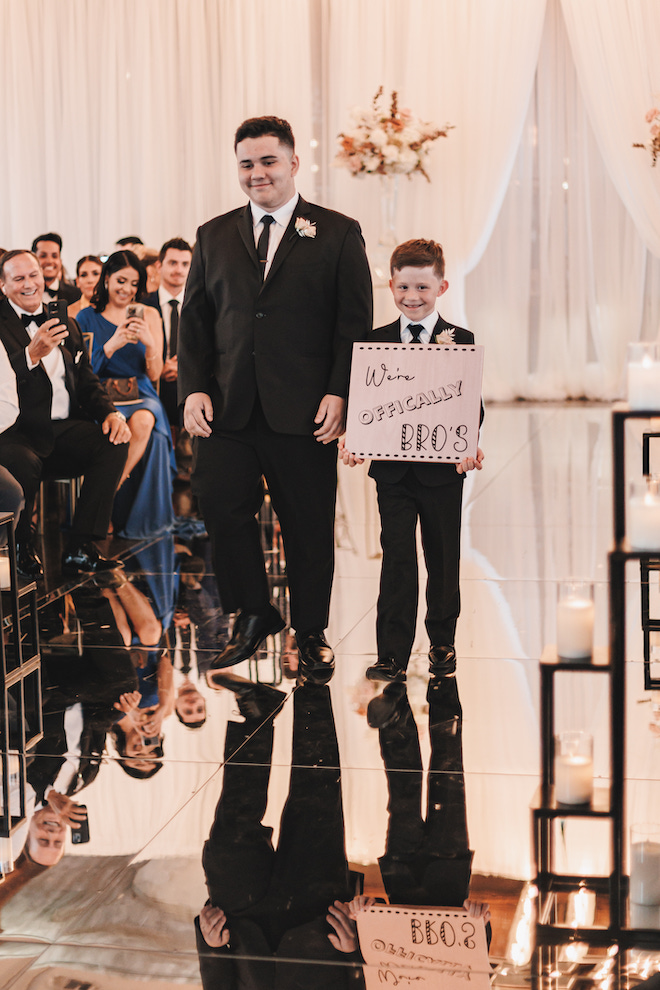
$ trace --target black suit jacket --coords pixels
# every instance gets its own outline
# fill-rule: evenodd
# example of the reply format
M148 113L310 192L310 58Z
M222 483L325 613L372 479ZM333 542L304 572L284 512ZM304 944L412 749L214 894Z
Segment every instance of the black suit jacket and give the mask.
M42 457L48 456L53 450L53 437L51 415L52 387L49 377L41 364L29 372L24 348L30 343L30 336L7 299L0 301L0 338L6 349L17 379L20 413L15 423L0 436L0 443L18 443L29 446ZM70 396L70 417L101 422L116 409L107 395L104 387L92 370L89 362L88 351L76 320L67 318L69 335L60 345L65 363L65 383Z
M371 280L360 228L355 220L299 199L289 225L283 235L266 278L263 283L255 246L251 211L248 205L207 222L198 231L179 327L179 402L193 392L209 393L214 401L215 426L225 430L239 430L246 426L258 395L268 424L278 433L310 435L320 400L326 393L346 397L353 343L366 337L373 321ZM315 225L316 237L301 237L294 228L298 216Z
M64 299L69 306L81 298L81 291L74 285L61 279L58 288L53 294L52 290L46 289L49 293L59 299Z
M418 481L426 486L433 487L455 483L461 483L464 479L464 475L458 474L454 464L390 461L375 461L370 464L369 476L376 480L391 484L398 482L410 471L414 474ZM454 340L457 344L474 343L474 335L469 331L446 322L443 317L439 316L433 333L432 342L436 342L435 337L445 330L454 329ZM374 330L368 339L380 342L400 343L400 321L398 317L393 323Z

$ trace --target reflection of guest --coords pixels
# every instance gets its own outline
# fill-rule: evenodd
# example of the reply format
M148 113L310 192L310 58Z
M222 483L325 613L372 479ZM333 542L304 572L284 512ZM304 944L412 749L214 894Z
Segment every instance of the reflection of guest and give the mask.
M228 723L223 789L203 856L209 900L196 922L200 967L205 990L212 987L295 988L344 988L361 979L359 967L336 964L358 962L353 928L344 903L349 897L349 876L345 851L339 756L328 687L306 684L294 693L294 732L289 796L283 812L277 851L271 843L272 830L261 824L266 808L273 742L273 713L285 698L284 693L259 685L250 686L261 717L247 718L245 724ZM218 672L214 676L235 690L241 706L241 687L250 683Z
M75 794L91 783L99 773L108 731L117 719L115 705L122 693L133 690L138 684L129 653L124 647L109 603L96 588L84 586L71 592L76 618L80 626L82 641L82 655L57 653L48 656L49 642L45 643L45 655L43 661L43 737L36 746L34 759L28 763L27 777L36 794L37 801L48 800L51 788L68 796ZM60 637L50 638L50 647L56 646Z
M146 277L144 267L132 252L122 251L111 254L104 265L89 307L79 312L78 321L82 330L93 335L92 366L100 378L125 383L135 377L138 395L123 403L117 398L118 409L127 417L132 436L126 464L115 501L113 520L118 535L135 538L161 532L171 527L173 520L171 494L174 466L169 423L155 387L162 369L163 332L160 317L152 307L145 307L143 316L127 316L127 305L139 297L144 288Z

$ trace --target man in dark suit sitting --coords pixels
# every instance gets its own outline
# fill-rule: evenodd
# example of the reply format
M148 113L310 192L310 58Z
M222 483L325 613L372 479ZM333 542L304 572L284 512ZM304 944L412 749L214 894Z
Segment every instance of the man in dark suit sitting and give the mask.
M19 571L26 576L37 577L42 573L42 565L31 543L31 525L34 500L42 478L85 476L63 558L64 570L100 571L120 566L118 562L102 556L92 541L106 537L114 496L127 456L130 433L123 415L115 409L89 363L88 352L76 322L68 317L64 325L58 318L48 319L43 307L44 276L34 253L19 250L6 252L0 259L0 288L5 297L0 304L0 341L4 344L16 376L20 411L16 422L0 436L0 463L11 472L23 489L26 504L16 529Z
M284 628L284 620L271 603L256 517L263 499L263 475L283 534L291 601L292 626L296 629L301 678L325 683L333 673L334 655L325 639L334 564L334 515L336 488L336 439L342 434L353 341L364 339L372 326L371 280L359 224L348 217L306 202L296 194L295 179L299 166L289 123L273 116L247 120L236 130L235 146L240 184L251 203L208 222L199 229L179 329L179 400L185 401L184 426L195 439L193 485L212 541L216 573L223 609L238 613L230 643L213 664L221 669L251 656L266 637Z
M44 301L59 299L64 299L69 305L81 298L81 292L76 286L64 280L63 275L63 268L61 256L62 240L60 234L50 232L38 236L33 242L31 250L35 253L43 272L45 282Z

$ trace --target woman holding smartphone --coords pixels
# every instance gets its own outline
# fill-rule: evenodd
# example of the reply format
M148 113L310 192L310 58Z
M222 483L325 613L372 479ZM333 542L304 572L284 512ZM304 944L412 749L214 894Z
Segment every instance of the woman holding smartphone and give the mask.
M133 251L119 251L109 256L103 267L89 307L79 313L77 320L83 333L92 333L92 368L103 381L117 409L125 415L132 434L126 465L115 500L113 522L115 532L122 537L137 538L162 532L170 528L173 522L172 483L176 471L168 420L154 385L159 379L163 364L163 332L160 316L155 309L134 302L142 296L146 282L146 271Z

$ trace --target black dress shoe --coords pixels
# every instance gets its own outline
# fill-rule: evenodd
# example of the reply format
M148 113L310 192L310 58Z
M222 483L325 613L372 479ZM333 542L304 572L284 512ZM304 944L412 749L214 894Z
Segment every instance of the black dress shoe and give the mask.
M367 679L374 681L381 681L402 683L406 681L406 673L392 656L378 659L376 664L366 669L365 675Z
M444 689L447 683L446 678L455 678L456 666L456 657L455 648L448 646L436 647L432 646L429 655L429 667L430 677L427 692L427 700L429 704L436 704L444 693Z
M287 696L285 692L280 691L266 684L256 683L232 673L209 669L207 673L207 683L211 688L218 690L223 688L232 691L235 695L240 713L247 720L264 720L278 711Z
M296 636L299 659L298 684L310 683L318 685L323 685L329 682L334 673L335 665L334 653L322 632L308 634L302 637Z
M97 573L124 567L123 561L106 557L100 553L95 544L90 542L64 552L62 559L62 570L68 572Z
M211 664L211 668L216 670L225 668L236 664L253 656L259 647L269 635L273 635L284 629L286 624L279 612L273 605L269 605L266 612L256 615L239 612L234 623L231 639L225 648Z
M429 653L429 669L431 676L448 676L456 673L456 653L453 646L432 646Z
M33 545L28 542L17 544L17 570L22 576L33 579L43 576L43 567L42 562Z
M382 729L396 725L405 709L406 688L405 684L393 682L387 685L381 694L373 698L369 703L367 709L367 720L370 727Z

